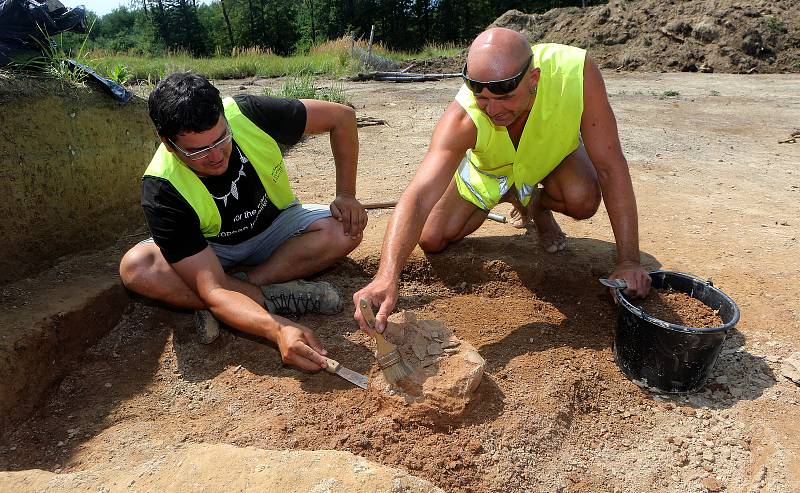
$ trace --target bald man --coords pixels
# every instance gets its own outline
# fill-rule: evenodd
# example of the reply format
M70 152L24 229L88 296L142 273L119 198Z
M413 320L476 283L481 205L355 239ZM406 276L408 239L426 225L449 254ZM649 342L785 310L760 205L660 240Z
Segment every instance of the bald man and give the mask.
M510 202L514 207L513 217L517 226L535 225L541 247L552 253L565 249L566 238L553 216L554 211L580 220L594 216L603 197L617 245L617 265L610 277L625 279L630 297L645 297L650 288L650 278L640 263L637 208L627 164L621 149L615 118L609 103L600 71L583 49L555 44L530 45L524 36L512 30L495 28L483 32L472 42L462 74L464 84L438 122L428 150L414 178L401 197L387 226L379 270L371 283L353 295L355 302L364 297L380 308L376 317L378 331L382 331L397 299L399 276L408 256L417 242L425 252L439 252L476 230L498 202ZM364 329L366 325L357 308L355 317Z

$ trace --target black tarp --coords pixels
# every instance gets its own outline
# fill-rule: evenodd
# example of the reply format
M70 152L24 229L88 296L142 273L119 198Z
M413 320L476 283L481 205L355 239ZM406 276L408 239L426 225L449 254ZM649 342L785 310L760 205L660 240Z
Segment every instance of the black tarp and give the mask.
M87 31L85 7L81 6L73 8L67 8L57 0L50 0L46 2L40 2L36 0L0 0L0 66L4 66L14 61L22 61L42 54L42 46L48 46L50 42L49 37L60 32L69 31L83 33Z

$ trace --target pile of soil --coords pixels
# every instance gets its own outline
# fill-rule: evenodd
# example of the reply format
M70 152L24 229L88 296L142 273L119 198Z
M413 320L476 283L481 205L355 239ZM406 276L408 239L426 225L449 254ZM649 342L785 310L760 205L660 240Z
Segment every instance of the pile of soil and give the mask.
M800 72L800 4L793 0L764 0L753 2L722 0L612 0L606 5L583 8L572 7L553 9L543 14L526 14L516 10L507 11L490 26L510 28L525 34L532 43L556 42L585 48L601 68L632 71L754 73ZM416 61L411 70L415 72L457 72L462 69L466 51L455 57Z
M711 328L723 326L723 322L717 311L710 308L699 300L679 291L663 289L653 289L645 299L633 304L638 307L643 309L646 314L666 322L692 328Z

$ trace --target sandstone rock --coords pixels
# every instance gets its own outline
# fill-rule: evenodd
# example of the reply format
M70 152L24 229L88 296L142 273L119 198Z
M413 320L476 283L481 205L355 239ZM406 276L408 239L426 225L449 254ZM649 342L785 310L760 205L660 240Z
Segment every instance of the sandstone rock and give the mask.
M0 472L0 491L29 492L98 492L158 491L163 492L241 491L323 493L375 492L444 493L437 486L402 471L371 462L347 452L331 451L282 451L242 448L224 444L193 444L161 453L160 457L130 465L121 470L103 465L91 469L65 474L56 474L41 470Z
M781 371L782 375L796 384L800 385L800 352L795 352L783 360Z
M410 376L394 385L387 383L380 371L370 384L383 391L383 397L396 405L408 405L407 415L412 418L423 418L437 420L460 416L469 402L473 393L480 383L486 363L473 346L456 338L441 322L430 320L418 320L413 312L406 311L391 315L384 337L397 346L404 361L415 370Z
M721 490L723 486L715 478L711 477L707 477L700 482L703 488L710 492L717 492Z

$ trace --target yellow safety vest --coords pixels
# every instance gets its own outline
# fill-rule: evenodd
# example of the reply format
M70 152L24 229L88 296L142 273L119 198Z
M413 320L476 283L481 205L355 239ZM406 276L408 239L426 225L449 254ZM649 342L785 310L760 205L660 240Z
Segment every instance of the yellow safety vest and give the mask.
M455 176L458 189L462 197L484 210L488 210L498 203L503 195L514 185L523 204L527 204L536 185L561 163L563 159L578 148L581 118L583 110L583 73L586 50L559 44L539 44L532 46L533 60L532 65L541 71L536 98L523 130L518 147L516 150L505 126L494 126L489 117L478 107L475 96L467 86L463 84L455 99L469 115L477 128L476 146L468 151Z
M276 141L245 116L232 98L224 98L223 103L225 116L230 126L236 142L252 164L271 202L279 209L284 209L296 200L288 180L281 152ZM157 150L144 175L162 178L172 184L198 215L202 232L205 238L217 237L221 229L221 214L212 196L195 172L172 153L162 143Z

